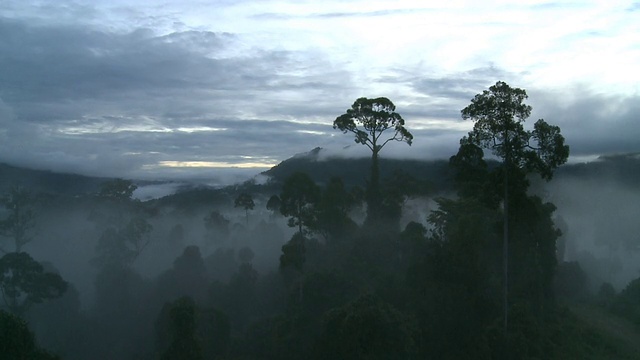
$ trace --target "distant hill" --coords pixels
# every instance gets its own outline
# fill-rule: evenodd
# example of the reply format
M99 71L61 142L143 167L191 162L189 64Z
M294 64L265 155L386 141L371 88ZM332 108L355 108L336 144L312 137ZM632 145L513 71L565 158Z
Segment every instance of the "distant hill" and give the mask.
M567 177L578 178L586 180L608 180L616 182L632 187L640 188L640 153L610 155L601 156L595 161L565 165L558 169L556 177L560 178Z
M340 177L347 186L365 186L370 174L371 158L352 158L328 157L323 156L321 148L316 148L309 152L295 155L261 174L268 177L270 181L267 186L272 193L278 193L281 186L285 179L296 171L301 171L307 173L319 184L327 183L330 178L335 176ZM640 152L630 154L608 155L599 157L596 161L581 163L566 164L557 169L554 175L556 182L566 178L602 181L610 181L632 187L640 188ZM419 180L427 182L432 191L447 191L453 188L452 173L447 160L403 160L380 158L381 179L389 178L397 171L401 171Z
M268 178L267 182L253 180L219 189L201 185L184 186L175 193L159 200L158 204L164 205L181 204L185 206L231 202L239 192L247 191L258 196L268 196L279 193L284 180L296 171L306 172L320 185L327 183L333 177L340 177L347 187L359 186L364 187L370 175L370 158L344 158L323 156L321 147L296 155L260 174L259 178ZM24 168L0 163L0 193L6 192L13 186L17 184L27 187L32 191L58 195L75 196L96 193L105 178ZM640 188L640 153L603 156L593 162L564 165L557 170L554 179L575 178L600 181L605 180ZM452 189L452 175L448 165L448 160L404 160L380 158L381 179L390 178L395 172L400 171L428 184L432 192ZM138 185L155 183L150 181L141 181Z
M371 158L348 158L332 157L326 158L321 153L324 149L316 148L306 153L298 154L261 173L257 178L268 178L267 182L253 180L219 189L200 187L184 190L157 200L156 203L161 205L194 206L208 206L225 203L230 204L237 195L242 192L247 192L257 197L267 197L280 193L282 185L287 177L298 171L306 173L319 185L324 185L333 177L340 177L348 189L356 186L365 187L370 175ZM431 191L439 191L451 189L452 184L450 171L447 160L424 161L416 160L403 160L380 158L381 180L384 184L385 179L390 177L399 171L425 183Z
M321 154L322 148L316 148L309 152L297 155L280 163L262 174L271 178L272 182L279 184L283 183L286 178L297 171L308 173L317 183L323 184L328 182L333 177L340 177L347 186L365 186L370 176L371 158L350 158L332 157L326 158ZM448 164L448 160L409 160L389 159L382 157L379 161L381 180L391 177L396 172L401 171L415 178L429 182L432 186L438 189L447 189L451 187L451 174Z
M59 173L50 171L29 169L0 163L0 193L6 192L13 186L19 185L29 189L34 192L73 196L94 193L99 189L100 184L108 179L65 173Z

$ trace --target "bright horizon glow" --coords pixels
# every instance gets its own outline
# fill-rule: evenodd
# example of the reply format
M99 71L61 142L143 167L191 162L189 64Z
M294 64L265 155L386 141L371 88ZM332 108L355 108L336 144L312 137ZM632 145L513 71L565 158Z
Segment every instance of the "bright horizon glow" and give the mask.
M170 161L160 161L157 165L161 167L176 168L241 168L245 169L252 168L270 168L276 165L275 163L269 164L271 163L243 162L236 163L224 162L202 161Z

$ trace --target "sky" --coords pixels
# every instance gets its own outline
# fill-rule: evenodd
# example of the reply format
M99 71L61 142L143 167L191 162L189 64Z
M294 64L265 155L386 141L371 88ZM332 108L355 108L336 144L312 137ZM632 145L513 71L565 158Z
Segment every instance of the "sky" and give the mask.
M473 122L461 120L460 111L476 95L500 80L527 91L533 111L528 126L540 118L559 126L571 149L571 161L584 161L602 154L640 152L640 1L360 1L185 0L181 1L80 0L74 1L1 0L0 5L0 162L35 168L92 175L141 179L175 179L196 178L227 182L258 173L298 153L321 147L334 155L367 156L367 149L354 143L353 137L332 128L334 119L345 112L358 97L385 97L392 99L414 137L414 144L394 143L385 148L381 156L430 159L447 158L456 153L460 138L470 130Z

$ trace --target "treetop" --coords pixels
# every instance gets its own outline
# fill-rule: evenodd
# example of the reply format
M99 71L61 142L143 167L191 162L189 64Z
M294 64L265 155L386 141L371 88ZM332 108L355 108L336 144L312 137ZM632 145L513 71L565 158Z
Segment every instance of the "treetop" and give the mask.
M368 146L371 150L375 149L379 150L390 141L402 141L411 145L414 136L404 127L405 122L401 115L394 111L396 108L392 101L385 97L381 97L370 99L362 97L357 99L346 113L337 117L333 124L333 129L340 129L343 133L352 132L355 136L355 142L361 144ZM383 132L388 129L396 130L393 136L387 139L380 145L378 141Z

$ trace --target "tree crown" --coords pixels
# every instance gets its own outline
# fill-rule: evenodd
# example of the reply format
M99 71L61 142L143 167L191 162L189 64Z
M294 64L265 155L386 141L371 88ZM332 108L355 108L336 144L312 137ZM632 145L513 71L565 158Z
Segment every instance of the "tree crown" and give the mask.
M388 142L393 141L407 142L410 146L414 137L404 126L405 122L403 118L395 111L396 107L388 98L382 97L371 99L363 97L356 100L351 107L346 113L336 118L333 124L334 129L340 129L343 133L352 132L355 136L355 142L366 146L373 151L376 152L383 148ZM384 132L391 128L394 132L392 136L385 139L381 139Z
M43 302L44 300L56 298L62 296L67 289L68 284L57 274L44 271L44 267L25 252L15 252L4 255L0 260L0 290L3 299L8 308L14 313L21 314L25 312L31 305Z
M525 170L538 172L544 179L551 179L553 170L567 161L569 153L569 147L564 144L564 138L560 133L560 127L547 124L542 118L536 122L532 131L525 130L523 123L530 116L532 107L523 103L528 97L525 90L511 87L502 81L498 82L473 98L470 104L461 111L463 120L470 119L475 122L473 130L467 136L461 140L461 145L472 144L482 148L491 149L495 155L501 158L508 164Z

